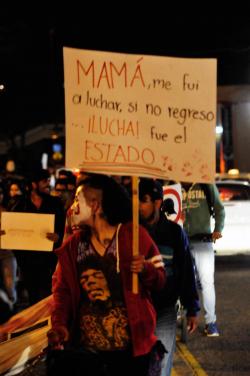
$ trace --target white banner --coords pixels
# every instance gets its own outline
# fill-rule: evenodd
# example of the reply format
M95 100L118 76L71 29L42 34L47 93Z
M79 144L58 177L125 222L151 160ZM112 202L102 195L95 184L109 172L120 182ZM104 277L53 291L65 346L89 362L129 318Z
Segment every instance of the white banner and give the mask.
M216 112L216 59L191 59L125 54L64 48L65 101L66 115L66 167L71 168L81 168L87 171L111 174L144 176L182 181L213 182L215 173L215 134Z

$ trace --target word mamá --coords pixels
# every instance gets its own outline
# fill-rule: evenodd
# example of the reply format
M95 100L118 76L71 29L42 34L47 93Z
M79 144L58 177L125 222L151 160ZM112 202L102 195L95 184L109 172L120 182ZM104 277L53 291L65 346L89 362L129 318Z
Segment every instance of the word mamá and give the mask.
M106 61L100 62L93 60L89 62L84 61L76 60L77 85L83 84L87 77L90 79L91 84L92 88L99 88L103 84L110 89L114 89L117 85L121 85L125 87L132 87L136 84L142 87L145 87L145 83L142 70L140 63L144 58L140 58L140 59L136 61L135 65L128 63L124 61L120 63L110 61Z
M134 163L148 165L153 165L155 161L155 157L154 153L151 149L147 148L140 149L134 146L129 145L123 146L119 144L113 144L97 142L85 140L84 145L84 160L87 162L117 163L122 164Z

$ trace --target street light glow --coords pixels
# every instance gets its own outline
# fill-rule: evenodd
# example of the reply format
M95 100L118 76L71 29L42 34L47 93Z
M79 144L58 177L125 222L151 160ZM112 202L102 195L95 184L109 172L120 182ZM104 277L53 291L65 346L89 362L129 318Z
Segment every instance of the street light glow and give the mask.
M216 125L216 134L218 134L218 135L223 133L223 129L222 125L218 125L217 127Z

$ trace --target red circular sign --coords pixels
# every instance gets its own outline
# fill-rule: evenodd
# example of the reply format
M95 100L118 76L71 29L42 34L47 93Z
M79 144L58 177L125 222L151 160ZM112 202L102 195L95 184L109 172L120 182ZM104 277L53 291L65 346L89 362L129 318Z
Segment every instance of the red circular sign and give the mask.
M177 223L179 220L181 216L181 201L179 193L174 189L170 188L165 188L163 192L163 195L168 194L172 194L177 199L178 207L178 211L176 217L174 221L175 222Z

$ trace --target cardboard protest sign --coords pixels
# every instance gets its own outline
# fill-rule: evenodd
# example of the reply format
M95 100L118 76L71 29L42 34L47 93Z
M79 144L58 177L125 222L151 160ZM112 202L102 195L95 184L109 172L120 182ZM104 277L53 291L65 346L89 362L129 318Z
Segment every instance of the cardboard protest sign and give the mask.
M144 176L182 181L213 182L215 172L215 132L216 110L216 59L191 59L125 54L64 48L65 99L66 119L66 167L71 168L81 168L87 171L121 175Z
M1 228L5 231L5 235L1 235L1 248L4 249L42 251L53 251L53 242L46 238L46 233L54 233L54 228L55 214L44 214L9 212L2 212L1 217Z

